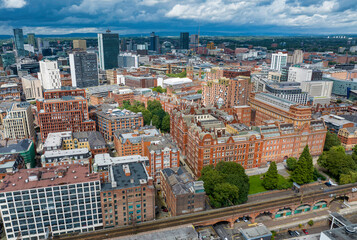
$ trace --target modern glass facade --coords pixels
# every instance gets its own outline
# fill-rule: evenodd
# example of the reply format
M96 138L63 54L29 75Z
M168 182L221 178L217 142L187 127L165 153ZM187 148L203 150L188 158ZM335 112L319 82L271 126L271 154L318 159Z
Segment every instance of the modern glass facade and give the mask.
M104 33L98 34L98 45L100 64L100 68L103 70L117 68L118 66L119 44L119 34L116 34L108 32Z
M100 181L94 181L92 182L87 182L63 185L59 186L51 186L43 188L27 189L9 192L0 192L0 200L1 214L7 239L18 239L19 236L22 240L30 239L45 239L46 233L56 236L66 233L94 231L96 227L102 227L102 219L100 195Z
M14 36L14 40L16 51L17 49L18 56L23 56L25 55L24 44L23 30L21 29L13 29Z

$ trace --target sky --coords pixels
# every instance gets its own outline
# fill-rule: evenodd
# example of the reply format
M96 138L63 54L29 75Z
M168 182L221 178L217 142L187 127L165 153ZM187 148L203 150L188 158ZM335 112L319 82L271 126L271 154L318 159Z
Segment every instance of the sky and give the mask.
M98 33L109 29L122 35L134 34L145 35L153 31L173 36L182 31L187 31L194 35L200 29L202 35L256 35L333 34L357 34L357 0L0 0L0 35L12 35L12 28L23 28L25 34L31 32L40 35L57 35L75 33Z

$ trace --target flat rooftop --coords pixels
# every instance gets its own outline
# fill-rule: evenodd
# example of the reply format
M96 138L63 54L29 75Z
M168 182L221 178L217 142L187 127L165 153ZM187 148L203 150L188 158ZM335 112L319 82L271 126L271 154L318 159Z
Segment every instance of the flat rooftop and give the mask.
M328 237L328 239L333 240L356 240L357 238L357 224L352 224L345 227L342 227L324 231L321 234L321 238L323 235Z
M148 157L139 155L134 155L118 157L111 157L110 154L106 153L102 154L96 154L94 157L94 161L93 163L98 165L99 166L106 166L114 164L124 163L133 162L144 162L148 161Z
M4 178L2 183L0 183L0 192L9 192L23 190L27 189L42 188L46 187L85 182L100 181L99 174L95 173L89 173L89 165L71 164L69 165L44 168L26 169L21 169L17 172L13 174L9 174Z
M45 158L62 157L70 156L81 155L88 154L89 152L88 148L80 148L78 149L59 150L49 150L44 152L46 153L43 154Z

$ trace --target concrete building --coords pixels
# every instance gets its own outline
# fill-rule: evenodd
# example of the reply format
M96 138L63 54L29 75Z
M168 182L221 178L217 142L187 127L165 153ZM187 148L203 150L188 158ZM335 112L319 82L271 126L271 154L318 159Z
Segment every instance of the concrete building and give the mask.
M356 127L357 124L348 120L347 120L343 117L331 114L329 115L327 115L321 116L321 119L323 119L328 129L332 132L338 134L340 129L347 128L351 128Z
M333 82L332 93L333 94L335 95L348 97L350 93L351 90L357 90L357 81L351 80L342 80L332 77L328 75L324 75L323 77L323 81L331 81Z
M353 148L357 143L357 127L346 127L348 128L343 128L339 129L338 134L339 139L340 139L342 145L345 149L347 151L351 151Z
M13 29L14 39L14 43L17 54L18 57L23 56L25 56L24 44L24 40L23 31L22 29Z
M333 82L323 81L308 81L304 82L301 82L300 88L301 86L302 91L307 92L310 96L315 97L326 97L330 98L331 96L333 84Z
M86 51L87 47L86 44L86 40L73 40L73 49L77 50L81 50Z
M41 157L41 161L42 167L62 166L72 164L86 164L86 165L90 164L90 158L92 157L91 153L88 148L79 148L81 149L61 150L51 150L45 151L43 155Z
M139 57L136 55L125 53L127 54L120 54L118 57L118 67L123 68L138 68L139 66Z
M306 104L308 100L308 93L303 91L302 90L299 83L291 82L282 82L278 83L274 82L265 82L265 90L271 94L277 97L289 100L290 101L301 104Z
M113 137L114 133L117 129L132 128L138 128L143 126L143 117L141 113L134 113L128 110L112 109L104 109L106 110L96 111L96 121L98 130L104 137L108 141L113 141Z
M70 165L66 167L39 168L30 170L26 169L21 169L13 175L7 175L4 180L0 185L0 200L4 202L1 215L7 239L12 240L16 240L20 235L22 239L32 239L30 238L43 239L50 231L53 237L63 234L75 232L84 232L93 231L103 227L102 218L100 193L101 187L98 173L88 173L88 166L74 165Z
M74 87L85 88L99 85L98 72L97 60L97 56L95 53L79 52L75 52L70 54L69 55L70 69L71 73L72 85Z
M95 131L95 122L89 119L88 107L87 100L82 96L62 96L61 98L43 99L37 100L38 122L40 128L42 141L45 141L49 133L54 132L72 131L74 132L91 131Z
M7 84L2 84L0 87L0 100L9 100L20 101L21 99L20 100L21 95L19 90L21 89L17 83L5 83Z
M4 129L4 137L10 139L15 139L34 138L35 136L34 124L33 115L30 104L26 102L20 103L13 103L11 107L7 112L7 116L3 119Z
M357 239L357 224L353 224L346 226L332 229L323 231L320 236L320 240L353 240Z
M40 79L42 86L44 90L53 89L57 89L61 88L61 83L60 72L57 61L52 61L46 60L44 61L40 61L40 71L38 74L38 78Z
M168 210L171 214L171 216L177 216L185 214L192 213L205 210L205 193L203 185L203 181L195 181L192 177L187 171L187 170L181 167L174 168L168 168L161 170L161 188L162 196L166 204L167 204Z
M291 82L300 82L311 81L312 77L312 69L301 68L297 67L290 67L289 70L288 77L288 81Z
M119 34L113 33L112 34L109 30L105 33L102 33L98 34L98 48L100 64L100 69L104 70L111 69L118 67L119 44Z
M123 163L114 164L109 166L109 182L103 183L101 191L101 201L103 220L103 225L105 228L110 227L128 225L132 225L136 223L145 222L155 218L155 190L152 179L148 174L143 163L139 162L125 162Z
M242 235L244 240L269 240L272 238L272 234L270 230L266 227L263 225L258 225L258 226L250 228L244 229L240 229L240 231Z
M229 107L242 105L246 105L248 100L250 87L249 85L250 77L239 77L234 79L223 78L216 80L209 81L203 85L202 100L204 105L206 106L210 105L213 106L215 105Z
M271 63L271 69L275 70L280 72L282 69L283 66L284 68L287 64L287 61L288 55L284 53L280 52L272 54Z
M298 49L296 50L294 50L292 57L292 65L294 65L298 64L303 63L303 58L304 52L302 50Z
M30 100L36 100L42 98L43 98L43 94L42 89L41 80L32 76L33 75L28 75L21 78L23 90L24 93L27 101Z

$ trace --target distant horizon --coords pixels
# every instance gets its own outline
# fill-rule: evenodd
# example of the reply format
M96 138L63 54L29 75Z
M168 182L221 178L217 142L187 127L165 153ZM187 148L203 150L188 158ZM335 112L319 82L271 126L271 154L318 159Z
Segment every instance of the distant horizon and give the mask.
M357 34L357 5L354 1L346 0L256 0L252 1L242 0L192 0L188 1L180 0L108 0L102 1L86 0L57 1L53 0L0 0L0 35L12 35L12 28L22 28L25 35L32 32L38 35L57 36L71 34L104 32L108 28L124 36L139 35L153 31L158 33L183 32L197 33L200 29L201 35L242 36L282 35L286 36L305 35L324 35Z

